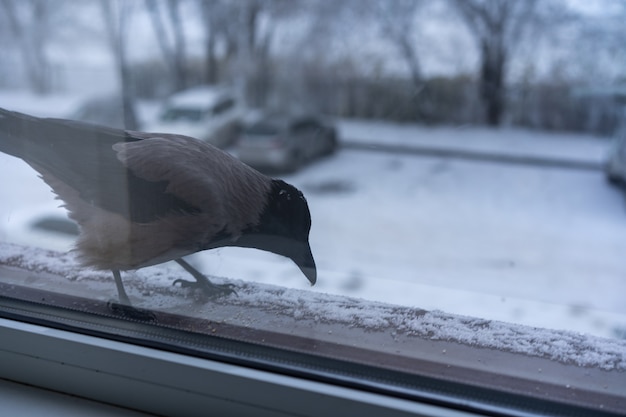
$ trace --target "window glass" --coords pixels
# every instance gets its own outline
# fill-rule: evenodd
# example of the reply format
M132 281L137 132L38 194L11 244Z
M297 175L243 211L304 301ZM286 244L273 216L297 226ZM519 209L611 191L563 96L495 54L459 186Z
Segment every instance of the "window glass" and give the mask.
M299 2L121 1L47 2L7 0L0 3L0 172L5 180L0 185L0 292L6 297L74 310L129 322L217 337L371 367L378 370L444 378L447 367L477 372L457 377L476 387L488 382L487 372L564 387L576 378L565 374L591 369L607 373L610 398L617 398L626 366L626 214L623 191L626 180L626 7L619 2L562 0L509 2L468 0ZM314 131L317 145L291 149L282 135ZM208 103L216 103L212 113L233 115L234 120L201 127ZM153 140L137 132L156 130L199 138L202 144L170 136ZM280 137L267 146L245 146L254 135ZM175 105L167 99L183 92L191 105ZM600 401L581 399L577 404L599 406ZM70 119L100 125L95 127L55 119ZM528 357L546 364L527 366ZM225 90L232 98L216 102ZM496 352L486 359L480 349ZM444 368L421 367L424 361ZM509 381L511 391L525 391Z

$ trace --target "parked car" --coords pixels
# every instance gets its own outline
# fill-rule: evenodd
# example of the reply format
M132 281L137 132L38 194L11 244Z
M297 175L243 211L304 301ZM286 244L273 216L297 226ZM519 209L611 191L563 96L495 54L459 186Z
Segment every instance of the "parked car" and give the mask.
M626 186L626 91L622 91L620 95L616 94L614 100L619 103L618 110L618 123L614 134L605 165L605 174L607 179L610 183L622 186Z
M617 133L616 134L610 147L606 163L604 167L607 180L611 183L617 185L626 185L626 130Z
M82 102L74 112L67 116L70 120L71 119L117 128L124 128L124 114L123 110L122 97L118 95L112 95L108 96L99 96L90 98Z
M237 144L237 155L244 162L252 166L260 168L269 168L281 170L294 171L307 162L319 157L334 153L338 144L336 127L328 121L312 115L305 115L267 114L244 126Z
M612 184L625 187L626 185L626 88L622 86L606 87L601 87L576 89L572 93L574 97L579 98L599 100L606 102L611 103L616 120L616 125L612 134L613 138L607 156L604 166L604 171L606 179Z
M209 142L223 149L232 144L237 135L242 111L235 97L228 89L220 87L201 86L186 90L169 97L155 123L148 125L145 130L152 132L181 134Z

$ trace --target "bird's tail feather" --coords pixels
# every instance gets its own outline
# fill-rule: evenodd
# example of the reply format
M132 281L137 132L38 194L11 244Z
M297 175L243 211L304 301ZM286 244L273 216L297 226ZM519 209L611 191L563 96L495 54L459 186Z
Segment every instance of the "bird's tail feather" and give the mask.
M78 165L91 165L101 155L109 155L112 147L115 143L134 139L127 135L125 131L72 120L40 118L0 108L0 151L20 158L31 164L49 168L54 171L67 168L80 172Z
M41 137L45 128L41 124L41 119L21 113L15 112L0 108L0 151L24 159L27 152L28 146L27 141L23 138L29 138L33 136L37 137Z

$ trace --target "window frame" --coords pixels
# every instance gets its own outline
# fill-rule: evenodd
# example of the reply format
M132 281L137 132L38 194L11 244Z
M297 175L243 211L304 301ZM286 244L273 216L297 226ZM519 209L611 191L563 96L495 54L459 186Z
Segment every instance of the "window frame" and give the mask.
M427 416L468 417L475 414L354 389L331 385L327 383L239 366L62 330L0 318L0 340L9 341L0 348L0 378L11 380L135 410L167 416L204 416L209 409L213 415L262 416L282 416L289 415L312 416L324 415L331 416L359 415L366 416Z
M615 372L560 363L547 359L446 341L423 339L415 347L420 353L417 376L378 365L390 358L378 357L363 364L363 355L369 353L359 345L339 347L344 355L337 355L322 346L313 348L321 354L306 354L306 344L324 345L323 341L282 338L282 345L271 339L271 333L248 329L256 343L228 336L227 326L205 319L217 332L204 337L205 343L188 331L174 327L164 334L151 324L109 316L94 321L79 308L82 298L44 291L29 289L31 299L11 296L12 292L19 293L19 286L0 283L0 378L11 380L145 412L176 416L199 415L207 409L219 410L218 415L315 415L466 416L477 415L500 416L553 416L622 415L625 397L614 392L626 378L626 372ZM277 326L293 325L293 317L277 313ZM542 368L546 379L533 379L528 376ZM347 328L345 338L357 341L350 332L360 330ZM384 346L389 334L384 333L377 340ZM167 312L164 316L158 323L168 323ZM484 369L489 362L493 371Z

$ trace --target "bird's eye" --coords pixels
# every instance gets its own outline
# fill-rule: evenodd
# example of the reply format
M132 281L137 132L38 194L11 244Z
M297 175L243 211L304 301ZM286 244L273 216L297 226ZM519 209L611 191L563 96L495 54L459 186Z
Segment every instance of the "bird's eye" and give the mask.
M286 199L287 201L291 201L291 193L290 193L286 190L282 190L279 192L279 196L282 198Z

